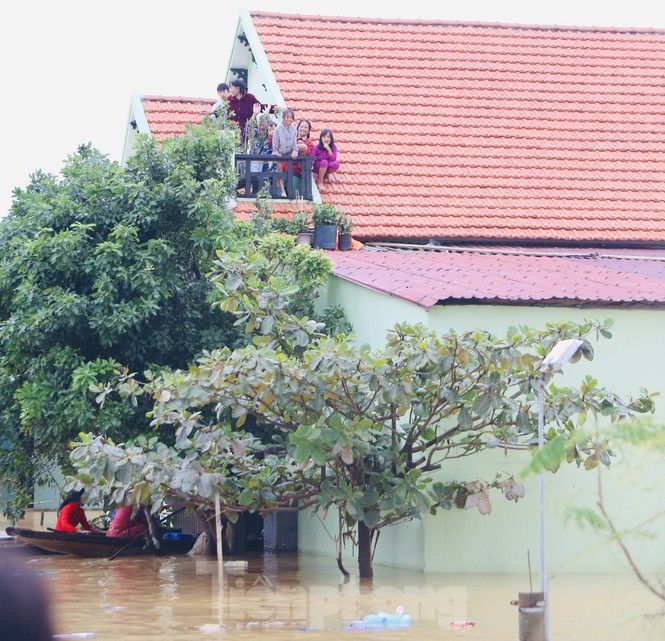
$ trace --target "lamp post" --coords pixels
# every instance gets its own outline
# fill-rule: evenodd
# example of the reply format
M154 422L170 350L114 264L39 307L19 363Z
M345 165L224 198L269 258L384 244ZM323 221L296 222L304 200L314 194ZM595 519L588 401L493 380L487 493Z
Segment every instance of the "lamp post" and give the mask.
M544 446L544 397L545 375L560 369L573 357L584 341L577 339L567 339L557 343L543 360L539 379L538 394L538 446L540 451ZM545 607L545 641L549 641L549 592L545 564L545 530L544 507L544 473L541 468L539 479L539 505L540 539L540 569L541 591L544 595Z

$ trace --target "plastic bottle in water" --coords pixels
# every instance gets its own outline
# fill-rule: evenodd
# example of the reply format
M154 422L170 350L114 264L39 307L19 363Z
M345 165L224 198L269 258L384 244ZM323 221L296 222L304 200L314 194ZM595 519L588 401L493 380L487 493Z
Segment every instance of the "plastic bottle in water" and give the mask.
M410 614L398 614L390 615L387 619L386 623L386 627L392 629L404 629L412 627L412 618Z
M383 628L394 629L403 629L412 627L412 618L410 614L405 614L403 606L398 606L396 610L395 614L389 614L382 612L375 614L366 615L359 623L366 629L379 629Z
M234 560L232 561L225 561L223 564L225 568L234 569L248 569L248 560Z

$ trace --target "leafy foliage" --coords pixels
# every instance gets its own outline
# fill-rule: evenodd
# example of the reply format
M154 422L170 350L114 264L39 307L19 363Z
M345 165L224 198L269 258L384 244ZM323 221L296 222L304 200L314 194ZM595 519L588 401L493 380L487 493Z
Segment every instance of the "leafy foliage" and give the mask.
M311 319L314 315L314 305L320 288L327 281L332 263L322 252L312 251L304 244L295 244L294 237L273 234L256 238L243 247L241 252L219 252L214 263L215 273L211 276L218 293L218 304L223 310L237 315L237 324L242 326L255 343L264 345L278 343L290 350L296 346L305 347L313 334L322 329L321 324Z
M337 208L332 204L328 203L319 203L313 206L312 220L315 225L337 225L340 217L344 215L342 211Z
M115 399L97 408L88 387L111 382L120 364L136 372L164 366L183 367L204 350L237 342L232 318L211 308L208 300L212 287L203 275L210 270L216 249L233 243L233 219L225 204L235 185L233 158L237 135L231 130L208 126L190 128L186 136L158 143L147 137L138 137L137 151L125 169L85 144L66 160L60 180L37 171L25 191L17 188L11 211L0 225L0 443L0 476L14 492L14 503L5 509L15 515L29 502L35 477L53 460L66 464L67 443L82 431L95 431L119 439L151 429L145 417L148 406L142 401L133 406Z
M636 552L651 545L660 549L660 540L657 535L657 526L662 526L665 513L658 502L640 522L636 523L634 518L627 519L621 510L612 510L606 499L607 492L604 486L604 471L597 461L603 458L597 451L603 451L608 439L607 431L599 431L587 437L602 445L594 447L593 452L586 460L595 462L586 469L597 469L597 487L595 505L572 505L567 510L567 516L576 522L580 528L589 528L618 547L631 570L643 586L660 600L665 602L665 577L661 571L655 574L648 573L643 567ZM657 469L652 463L665 453L665 428L650 421L634 419L620 424L612 431L611 438L614 446L622 449L624 469L631 470L638 481L632 480L630 494L634 502L650 506L654 489L660 486L658 476L655 483L652 478L645 484L643 480L645 467ZM568 449L576 448L579 438L575 435L568 442Z
M272 277L260 278L261 261L235 276L224 264L227 281L222 305L257 335L248 347L207 352L190 370L169 373L141 385L129 374L118 391L125 396L140 398L148 394L154 403L153 424L174 426L176 438L168 459L197 460L196 451L207 461L206 474L217 474L203 493L199 486L182 492L181 498L194 502L207 502L218 491L228 511L290 509L312 506L324 516L330 507L337 508L348 530L370 531L369 542L385 526L443 508L475 508L487 515L491 510L488 490L495 487L511 502L524 495L524 488L513 478L469 479L446 483L432 481L432 474L449 460L476 454L486 449L527 450L536 444L537 388L541 360L557 340L573 336L584 338L583 355L592 358L590 335L608 332L607 326L592 322L552 324L540 332L526 327L511 328L503 339L481 331L436 335L423 326L397 325L389 334L385 349L373 351L341 335L333 338L318 336L316 326L287 314L296 292L258 286ZM551 443L576 431L574 417L584 413L607 416L612 420L653 409L653 400L647 396L627 402L587 379L580 389L548 387L546 397L547 440ZM111 464L103 469L109 488L131 490L155 467L152 461L136 468L129 483ZM89 445L82 445L74 453L83 474L89 474L92 459L99 466L114 445L96 440L94 458ZM270 439L259 439L251 432L249 419L271 427ZM154 486L150 501L163 504L168 493ZM224 451L213 451L214 432L223 433ZM169 480L169 488L184 487L179 481ZM579 453L592 444L580 441Z

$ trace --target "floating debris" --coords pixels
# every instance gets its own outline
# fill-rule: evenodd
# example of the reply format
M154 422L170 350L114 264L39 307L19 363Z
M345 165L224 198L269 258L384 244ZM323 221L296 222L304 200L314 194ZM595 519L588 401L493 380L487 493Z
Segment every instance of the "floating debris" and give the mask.
M412 618L410 614L405 614L403 606L398 606L394 614L390 614L382 612L374 614L367 615L360 620L354 622L344 629L351 631L357 631L383 629L404 629L412 627Z
M225 561L223 564L224 568L231 569L244 569L244 570L248 569L248 560L235 560L233 561Z
M200 626L196 626L195 628L204 633L216 633L221 632L229 628L227 626L219 624L205 624Z
M475 626L475 622L467 620L460 620L456 621L451 621L450 624L454 629L461 629L465 628L474 627Z

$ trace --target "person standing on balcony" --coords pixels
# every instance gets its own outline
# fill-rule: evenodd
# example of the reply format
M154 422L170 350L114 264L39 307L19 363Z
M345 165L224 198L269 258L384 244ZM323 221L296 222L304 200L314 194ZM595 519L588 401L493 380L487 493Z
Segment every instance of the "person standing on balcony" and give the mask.
M217 88L218 100L214 104L211 109L211 114L214 119L218 112L219 108L223 106L226 107L230 95L229 90L229 85L225 83L218 83Z
M311 128L311 123L307 120L302 119L297 126L297 138L298 156L310 156L314 148L315 144L310 138ZM302 163L298 162L293 165L294 184L299 185L297 188L302 194Z
M240 130L242 141L244 142L246 124L251 118L253 114L253 108L255 104L260 104L257 98L252 94L247 92L247 88L244 82L239 79L231 81L229 88L230 96L228 100L229 115L231 120L237 123Z
M297 141L298 151L300 156L309 156L313 150L315 143L310 138L311 129L312 127L310 121L302 119L297 126Z
M320 134L319 142L311 154L314 158L312 170L314 174L316 184L319 192L323 193L327 192L327 188L323 184L324 180L328 179L330 175L339 169L340 164L337 160L337 147L334 141L333 133L331 129L323 129Z
M297 137L297 130L294 121L294 110L286 108L282 114L282 122L276 128L273 135L273 154L281 158L290 154L293 159L297 158L298 154ZM281 197L286 198L287 194L284 185L283 177L279 174L288 170L288 163L284 161L277 161L277 168L278 175L277 184L281 192Z
M269 125L272 120L272 116L268 112L268 107L261 108L261 104L257 103L253 105L253 116L247 123L245 132L246 152L253 155L270 155L272 152L272 146L271 135L269 129ZM251 183L257 185L257 192L260 187L261 179L258 174L265 173L269 170L269 163L257 160L250 161Z

